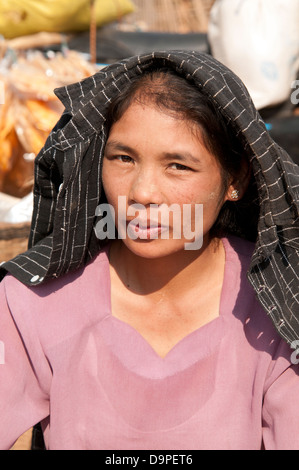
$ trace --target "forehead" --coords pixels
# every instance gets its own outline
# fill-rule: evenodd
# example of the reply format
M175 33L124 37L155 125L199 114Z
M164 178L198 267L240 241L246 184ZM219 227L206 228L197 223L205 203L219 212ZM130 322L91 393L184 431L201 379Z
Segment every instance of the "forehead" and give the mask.
M137 103L133 103L116 123L111 128L106 147L106 153L111 152L122 152L133 157L142 157L149 160L155 157L167 160L175 159L190 165L198 165L207 164L218 167L218 163L214 155L209 151L205 145L200 129L194 130L195 124L190 121L171 116L167 113L160 110L155 106L143 105Z
M182 133L193 134L201 140L202 134L202 129L200 125L185 117L185 116L174 111L159 108L159 106L153 102L143 103L134 100L127 108L117 121L115 121L111 126L109 132L109 136L116 132L122 132L131 133L131 131L136 132L136 129L140 128L144 128L144 136L154 131L157 133L157 137L162 135L163 131L171 131L173 130L182 134Z

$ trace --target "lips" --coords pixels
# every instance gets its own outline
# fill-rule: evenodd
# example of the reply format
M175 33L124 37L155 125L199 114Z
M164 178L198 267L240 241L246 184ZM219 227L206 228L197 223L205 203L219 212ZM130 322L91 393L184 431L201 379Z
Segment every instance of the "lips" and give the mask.
M137 218L129 222L127 228L128 234L131 238L136 239L138 238L143 239L155 239L164 231L168 228L160 224L159 222L151 220L149 222L148 220L144 221Z

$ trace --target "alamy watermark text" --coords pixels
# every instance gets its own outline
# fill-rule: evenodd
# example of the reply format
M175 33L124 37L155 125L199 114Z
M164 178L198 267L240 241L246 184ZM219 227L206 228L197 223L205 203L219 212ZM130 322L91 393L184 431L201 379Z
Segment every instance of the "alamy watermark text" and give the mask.
M184 245L185 250L197 250L201 248L203 243L203 204L173 204L169 206L165 204L158 205L153 203L147 208L141 204L135 204L127 205L126 196L118 196L117 215L114 208L111 204L105 203L99 205L96 210L96 216L100 218L95 225L95 230L96 236L100 239L112 239L116 238L116 225L117 227L117 238L122 239L129 238L135 240L139 239L143 240L164 239L181 239L188 240Z

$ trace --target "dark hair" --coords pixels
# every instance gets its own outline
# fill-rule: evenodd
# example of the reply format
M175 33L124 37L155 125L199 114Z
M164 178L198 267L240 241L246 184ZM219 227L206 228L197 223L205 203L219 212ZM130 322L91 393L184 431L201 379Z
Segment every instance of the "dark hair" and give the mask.
M120 119L128 108L134 102L139 102L143 104L151 103L163 111L179 119L184 119L196 124L195 128L199 130L206 147L218 160L220 164L225 193L228 188L228 183L231 177L238 179L244 167L244 161L249 165L249 161L245 154L244 145L216 107L212 100L190 81L180 75L173 70L166 68L157 68L146 72L134 78L110 104L107 115L107 122L108 132L112 125ZM211 231L211 235L221 237L231 233L252 240L256 240L258 214L257 193L253 177L252 176L246 192L241 200L234 202L226 201L219 214L218 218Z

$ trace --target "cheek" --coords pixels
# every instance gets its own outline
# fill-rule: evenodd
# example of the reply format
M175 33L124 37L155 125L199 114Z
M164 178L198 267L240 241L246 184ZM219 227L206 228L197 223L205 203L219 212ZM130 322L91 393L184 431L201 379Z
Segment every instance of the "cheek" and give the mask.
M193 204L200 204L203 206L203 210L202 217L203 215L204 232L208 231L213 226L217 219L222 206L225 203L224 188L222 180L217 178L213 181L205 182L201 181L198 185L197 190L194 188L189 191L188 199L187 203ZM196 212L193 210L192 215ZM193 224L195 223L192 216Z
M110 167L109 162L105 162L105 160L104 159L102 170L102 183L103 187L106 197L108 203L114 206L117 200L118 195L120 194L119 192L120 188L118 180L117 182L114 174L113 176L113 172Z
M224 195L223 186L221 181L214 182L206 181L201 181L189 186L182 193L176 188L176 197L184 203L195 204L214 205L222 202Z
M101 179L103 188L105 192L106 194L108 190L108 176L107 165L104 158L102 168Z

